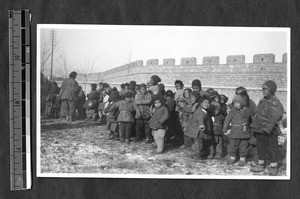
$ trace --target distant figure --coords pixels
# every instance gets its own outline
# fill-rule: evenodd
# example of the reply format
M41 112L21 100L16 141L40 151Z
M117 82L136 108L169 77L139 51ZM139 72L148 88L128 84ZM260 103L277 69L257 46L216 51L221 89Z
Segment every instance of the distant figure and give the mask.
M53 106L55 105L57 99L57 95L59 94L60 89L55 81L53 81L49 84L50 86L50 88L48 94L46 98L46 105L45 116L49 118L53 117L57 117L57 114L55 113L54 112Z
M78 93L77 95L78 88L78 84L76 80L77 73L74 71L69 74L69 78L65 79L62 84L59 97L60 98L62 102L61 111L61 117L66 117L67 121L71 122L72 121L74 120L74 114L76 110L76 105L78 98Z

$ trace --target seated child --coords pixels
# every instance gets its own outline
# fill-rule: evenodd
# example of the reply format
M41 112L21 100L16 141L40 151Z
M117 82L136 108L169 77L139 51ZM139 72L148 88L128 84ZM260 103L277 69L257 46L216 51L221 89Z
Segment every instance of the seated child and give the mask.
M164 106L165 101L164 97L160 94L153 96L154 107L153 110L153 114L150 120L149 121L149 126L152 130L152 134L154 138L157 148L156 152L158 153L162 153L164 148L164 140L166 132L166 127L165 123L167 120L169 116L169 111L165 105Z
M251 115L249 111L246 107L246 98L239 95L235 95L233 99L233 109L231 109L224 122L223 131L224 134L229 137L229 144L227 150L230 157L228 164L235 164L236 160L238 152L240 157L239 162L239 166L245 166L246 162L247 149L249 144L248 141L250 138L249 123Z

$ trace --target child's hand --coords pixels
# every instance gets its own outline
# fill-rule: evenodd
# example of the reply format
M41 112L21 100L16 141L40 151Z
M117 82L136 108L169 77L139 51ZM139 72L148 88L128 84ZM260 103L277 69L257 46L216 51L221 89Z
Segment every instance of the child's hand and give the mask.
M231 130L226 130L228 131L222 133L227 136L231 133Z
M204 131L205 130L205 126L204 125L200 125L199 127L201 131Z

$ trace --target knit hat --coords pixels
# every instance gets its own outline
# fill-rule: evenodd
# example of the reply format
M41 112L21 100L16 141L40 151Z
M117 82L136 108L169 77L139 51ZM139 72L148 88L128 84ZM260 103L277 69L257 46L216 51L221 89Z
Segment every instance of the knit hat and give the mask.
M270 93L273 94L276 92L277 88L277 86L275 82L271 80L269 80L265 82L262 86L262 88L266 88L266 89L270 90Z
M239 102L243 108L244 105L245 107L247 102L246 98L240 95L235 95L232 101L233 102Z
M192 81L192 87L197 86L201 89L199 90L202 90L201 83L201 81L197 79L196 79Z
M111 92L108 100L110 102L117 101L119 99L119 95L118 92Z
M194 101L198 102L200 98L201 97L199 92L197 91L192 91L190 94L194 96L196 100Z
M132 98L133 96L133 92L129 91L124 94L124 98Z
M155 85L160 82L161 82L161 79L156 75L152 75L154 76L151 76L152 81L153 79L154 85Z
M165 99L162 94L161 95L160 93L155 95L154 94L153 99L154 104L156 100L158 100L163 104L165 101Z

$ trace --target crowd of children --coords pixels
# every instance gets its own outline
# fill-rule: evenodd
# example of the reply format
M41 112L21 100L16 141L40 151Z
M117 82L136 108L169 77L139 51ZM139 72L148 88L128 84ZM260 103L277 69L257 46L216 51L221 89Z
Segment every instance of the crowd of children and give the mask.
M227 154L229 164L235 164L237 161L239 166L245 166L250 147L252 152L251 171L258 172L264 170L267 154L271 159L272 172L276 176L278 157L273 152L277 150L275 142L268 142L269 137L273 135L275 131L280 131L277 122L281 119L283 110L282 105L274 94L277 87L273 81L268 81L263 84L264 96L257 106L249 97L247 90L243 87L237 87L232 102L227 103L228 97L211 88L202 91L201 81L197 79L192 81L192 88L185 88L182 80L176 80L174 84L176 92L169 90L165 91L160 78L153 74L147 84L138 84L134 81L122 84L120 92L116 88L112 88L106 83L98 83L99 88L97 91L97 84L91 84L91 91L86 97L86 101L81 101L77 107L80 118L102 122L106 121L106 128L109 132L108 139L123 142L128 144L132 141L137 142L143 141L147 143L155 142L157 146L156 153L163 153L165 144L170 143L176 145L181 149L194 152L191 157L195 159L221 159ZM224 143L227 139L227 153L224 150ZM85 114L82 108L86 108ZM257 142L265 146L257 145ZM270 92L265 94L266 89Z

